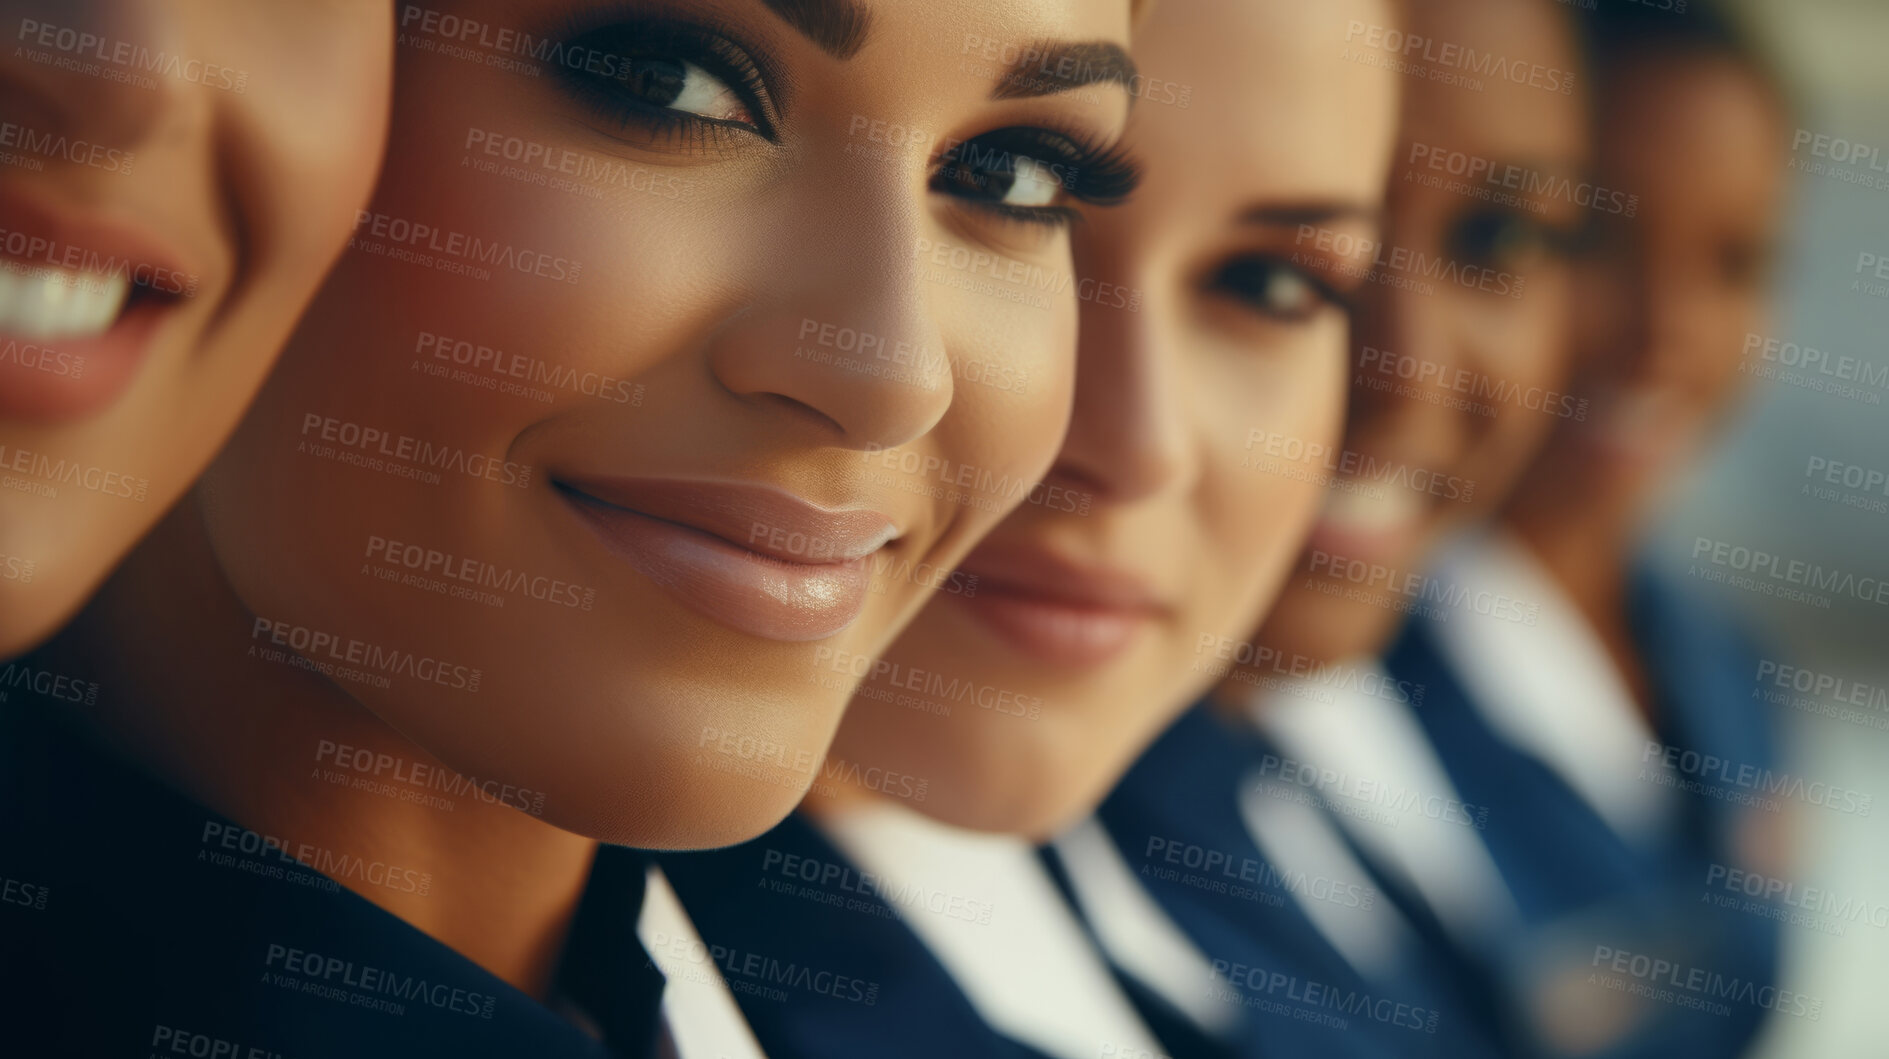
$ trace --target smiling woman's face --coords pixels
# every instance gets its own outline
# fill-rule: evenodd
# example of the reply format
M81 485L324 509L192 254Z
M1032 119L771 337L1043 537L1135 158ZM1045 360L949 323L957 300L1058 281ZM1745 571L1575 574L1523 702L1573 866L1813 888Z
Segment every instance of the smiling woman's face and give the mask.
M1387 22L1389 5L1373 0L1196 0L1159 4L1137 31L1136 58L1146 77L1128 145L1148 168L1135 202L1091 216L1078 231L1077 262L1094 297L1085 303L1075 411L1068 439L1042 489L965 560L960 574L885 657L845 718L830 771L895 793L925 787L918 809L959 826L1044 836L1092 806L1152 736L1212 680L1214 654L1199 647L1245 633L1295 555L1320 493L1313 483L1254 463L1251 437L1271 433L1332 446L1342 423L1348 277L1297 239L1301 224L1321 224L1355 239L1372 235L1397 113L1393 75L1342 57L1348 21Z
M564 0L473 0L432 8L404 7L387 173L342 262L200 496L215 552L266 641L286 640L386 722L456 769L544 792L544 819L611 842L675 848L727 843L762 831L793 805L828 743L855 682L830 661L875 656L966 551L1048 466L1067 420L1077 313L1063 220L1075 201L1118 196L1133 178L1107 150L1126 122L1128 94L1107 79L1126 61L1127 2L1041 0L948 5L730 0L595 5Z
M1572 246L1585 221L1578 188L1589 166L1585 89L1569 12L1553 0L1429 0L1412 6L1412 33L1438 45L1433 54L1477 54L1499 60L1513 75L1460 84L1445 78L1411 76L1392 170L1383 244L1367 256L1377 279L1359 314L1343 449L1307 460L1305 469L1330 479L1333 485L1299 567L1261 630L1260 641L1292 666L1347 659L1379 649L1413 599L1394 589L1420 576L1432 550L1446 533L1487 515L1504 498L1559 414L1576 405L1564 391L1573 280Z
M384 139L394 26L385 0L326 0L264 5L238 0L168 4L136 0L13 0L0 19L7 46L0 56L0 659L22 651L54 632L194 479L234 425L337 252L369 191Z

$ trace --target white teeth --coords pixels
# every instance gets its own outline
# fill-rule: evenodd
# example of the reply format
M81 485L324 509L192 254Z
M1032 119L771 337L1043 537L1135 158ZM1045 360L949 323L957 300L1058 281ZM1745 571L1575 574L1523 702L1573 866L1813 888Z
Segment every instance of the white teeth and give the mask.
M114 324L130 293L129 277L122 275L40 268L26 269L13 262L0 262L0 334L43 340L92 337L106 332Z

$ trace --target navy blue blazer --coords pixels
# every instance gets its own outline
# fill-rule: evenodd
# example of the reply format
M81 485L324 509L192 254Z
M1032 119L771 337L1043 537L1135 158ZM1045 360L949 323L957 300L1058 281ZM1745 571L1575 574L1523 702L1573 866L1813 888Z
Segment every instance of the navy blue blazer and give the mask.
M1595 1059L1668 1059L1675 1054L1710 1059L1742 1055L1773 1008L1804 1016L1804 999L1777 993L1778 926L1757 900L1718 901L1709 884L1715 873L1740 864L1735 843L1747 809L1734 789L1681 793L1677 824L1654 849L1643 848L1619 835L1543 761L1498 736L1479 712L1424 622L1412 622L1385 658L1390 673L1430 689L1416 718L1466 803L1498 806L1480 833L1521 912L1523 928L1494 951L1462 953L1499 1003L1497 1024L1519 1049L1547 1050L1523 1013L1531 991L1558 973L1564 986L1576 968L1542 966L1546 949L1569 950L1568 933L1584 940L1586 988L1647 996L1636 1025ZM1750 640L1723 615L1644 571L1630 585L1631 630L1652 685L1659 747L1707 755L1761 772L1778 764L1771 717L1750 686L1758 655ZM1677 970L1646 973L1643 955Z
M235 1059L454 1056L638 1059L658 1053L662 979L635 934L647 869L642 854L613 846L599 852L559 973L559 986L601 1026L606 1044L457 953L325 876L275 855L229 854L215 838L236 825L102 752L25 704L0 705L0 1013L0 1051L41 1056L218 1055Z

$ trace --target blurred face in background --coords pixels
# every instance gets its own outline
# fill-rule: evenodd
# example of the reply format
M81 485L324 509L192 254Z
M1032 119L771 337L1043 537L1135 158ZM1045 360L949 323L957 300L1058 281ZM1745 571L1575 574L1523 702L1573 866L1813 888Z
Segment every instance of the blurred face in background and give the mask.
M344 241L370 189L384 141L394 27L385 0L315 0L261 5L243 0L6 0L0 7L0 346L0 659L23 651L55 631L194 479L231 430Z
M1316 484L1250 466L1249 436L1271 430L1335 445L1344 401L1346 305L1359 286L1332 255L1295 243L1300 224L1319 223L1353 240L1372 239L1395 122L1397 79L1383 70L1342 59L1344 29L1352 20L1386 23L1390 5L1373 0L1307 4L1292 0L1173 0L1157 5L1137 29L1135 55L1145 77L1128 145L1147 170L1137 199L1116 211L1090 211L1078 229L1077 261L1085 286L1074 420L1053 469L1027 502L974 551L892 649L868 669L828 763L829 774L916 777L927 785L915 808L954 825L1043 837L1090 809L1144 745L1209 682L1199 643L1244 633L1289 566L1321 494Z
M1747 336L1764 334L1765 298L1781 220L1789 130L1780 102L1758 77L1731 60L1710 54L1650 53L1626 59L1610 76L1600 115L1597 173L1599 183L1638 195L1638 216L1605 218L1595 252L1580 272L1577 352L1570 390L1592 399L1592 412L1583 420L1561 420L1514 504L1522 516L1565 518L1579 514L1632 517L1664 477L1706 438L1742 390Z
M1429 75L1407 77L1400 140L1391 170L1384 241L1359 256L1371 273L1352 346L1350 405L1342 447L1320 451L1278 437L1260 455L1330 485L1301 563L1259 635L1260 646L1296 663L1339 660L1376 651L1399 622L1406 597L1385 587L1420 573L1440 537L1489 513L1524 467L1561 404L1572 293L1572 249L1587 213L1566 190L1584 179L1588 160L1585 100L1573 26L1564 6L1545 0L1441 0L1411 5L1411 33L1423 38L1415 48L1404 38L1355 31L1352 49L1378 59L1473 54L1496 56L1517 80L1452 71L1441 57L1419 64L1477 80L1482 90ZM1304 238L1308 246L1343 243L1317 230Z
M670 848L725 844L762 832L790 810L800 791L741 770L755 756L819 760L855 685L816 666L820 652L875 656L928 597L927 572L949 569L1022 495L961 504L937 475L1035 481L1050 463L1067 422L1077 318L1067 231L1072 206L1121 198L1133 180L1111 153L1126 124L1127 0L815 5L758 0L602 5L571 0L466 0L400 7L401 49L386 173L345 257L199 496L213 551L239 598L265 625L254 635L328 661L337 640L437 661L438 679L337 679L336 687L452 769L542 792L544 820L606 842ZM1068 73L1059 79L1015 77L1026 54Z

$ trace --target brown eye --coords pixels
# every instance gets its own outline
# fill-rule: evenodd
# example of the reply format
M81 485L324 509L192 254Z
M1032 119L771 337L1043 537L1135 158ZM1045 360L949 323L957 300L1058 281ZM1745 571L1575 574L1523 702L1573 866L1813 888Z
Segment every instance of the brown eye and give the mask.
M626 92L647 105L717 121L752 125L756 124L747 107L732 88L699 66L678 58L631 59L623 63L616 81Z
M1238 299L1260 314L1285 322L1295 322L1307 320L1335 302L1328 290L1299 267L1275 258L1253 258L1232 263L1223 268L1215 280L1215 285L1224 292Z

